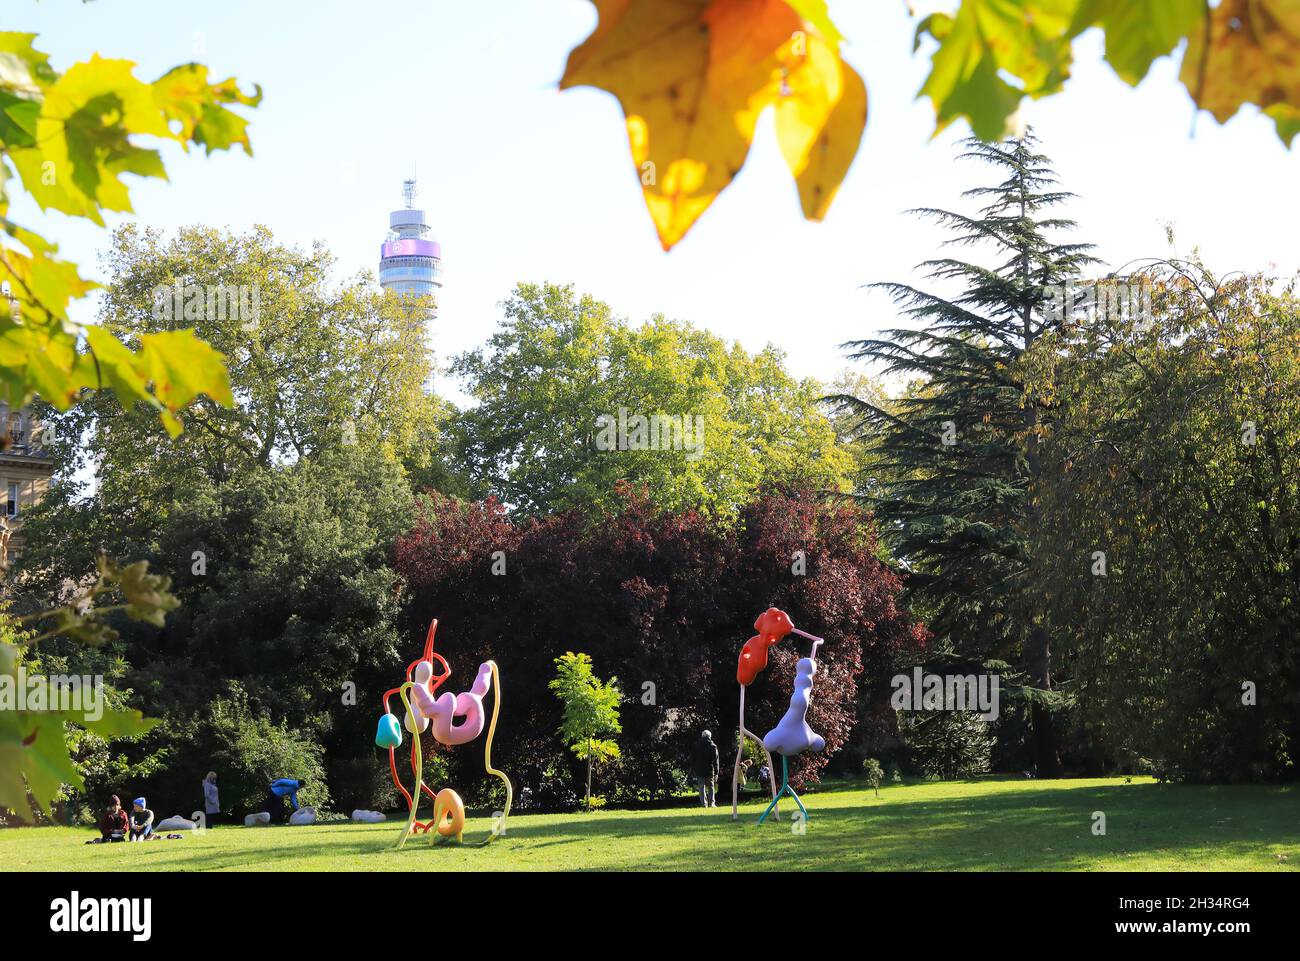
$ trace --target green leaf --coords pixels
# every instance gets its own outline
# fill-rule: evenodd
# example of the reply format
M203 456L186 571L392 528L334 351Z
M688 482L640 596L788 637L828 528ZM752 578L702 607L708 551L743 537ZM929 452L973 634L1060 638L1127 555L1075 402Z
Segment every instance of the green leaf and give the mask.
M1134 86L1144 78L1154 60L1169 53L1202 22L1205 9L1204 0L1081 0L1069 32L1071 39L1090 27L1099 25L1105 32L1105 58L1125 82Z
M20 753L20 771L38 806L47 813L65 783L79 789L83 786L83 780L72 761L67 748L62 715L55 713L18 712L19 730L25 732L18 746ZM26 805L15 810L22 816Z
M147 381L138 369L139 359L108 331L100 326L86 327L85 334L105 386L112 389L124 407L129 407L136 401L155 403L147 388Z
M208 154L219 149L228 149L238 143L249 156L253 152L246 130L249 121L221 105L231 103L255 107L261 102L261 87L255 85L254 95L246 95L240 91L234 77L217 84L208 84L208 68L203 64L191 63L174 68L152 85L156 103L169 120L179 124L177 139L204 145Z
M135 64L125 60L108 60L95 55L88 61L74 65L47 89L36 126L37 146L10 151L26 189L43 209L53 208L69 214L85 217L103 226L102 209L129 212L131 208L127 187L118 176L123 173L166 178L158 152L133 145L129 138L133 133L169 137L171 133L149 87L131 75Z
M8 158L37 205L104 224L103 210L132 210L124 174L167 179L160 153L134 142L139 134L204 145L209 153L238 144L251 154L246 121L224 105L258 106L262 90L244 95L233 78L212 85L205 65L187 64L173 69L152 85L134 78L132 61L94 56L60 75L49 66L47 55L33 48L34 33L0 32L0 229L23 248L0 243L0 282L8 282L18 308L16 317L0 316L0 390L10 406L19 406L39 395L60 409L67 409L85 387L111 387L125 406L142 400L154 406L172 436L182 431L177 412L202 391L222 403L233 404L219 353L203 347L190 333L160 340L148 356L137 357L104 331L85 332L68 318L69 303L97 286L79 275L76 265L56 258L57 246L9 220ZM91 347L90 355L78 355L77 342L84 332Z
M64 723L75 724L106 740L138 737L159 723L156 719L144 718L140 711L107 709L96 720L89 720L80 712L3 712L0 716L0 808L12 809L22 820L28 820L28 790L42 810L48 811L64 785L81 789L83 780L70 756Z
M40 109L39 102L22 98L0 88L0 144L11 146L34 146L36 137L36 124Z
M955 17L940 13L924 19L916 31L916 43L927 33L939 43L932 57L932 70L919 94L930 98L936 110L936 134L957 118L965 117L978 138L997 141L1014 131L1010 120L1023 96L1041 97L1061 90L1071 63L1070 41L1066 35L1076 0L963 0ZM1008 78L1021 81L1016 87Z
M142 335L139 353L133 353L103 327L88 327L86 335L105 386L111 387L126 407L140 400L158 409L164 425L173 438L184 430L176 415L202 393L224 406L233 406L234 401L222 355L197 337L192 328Z
M106 708L98 719L88 720L77 714L65 716L65 720L84 728L104 740L129 739L142 735L161 722L157 718L145 718L141 712L133 709L121 710Z

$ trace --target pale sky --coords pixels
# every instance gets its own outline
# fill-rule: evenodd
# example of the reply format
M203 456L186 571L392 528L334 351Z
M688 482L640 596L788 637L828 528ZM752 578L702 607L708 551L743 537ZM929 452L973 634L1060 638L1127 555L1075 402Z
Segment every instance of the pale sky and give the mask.
M335 252L340 276L375 268L389 210L401 206L400 181L418 166L421 196L444 252L445 282L431 340L441 360L486 341L500 320L497 305L520 279L572 283L636 322L661 311L758 350L770 342L785 350L794 374L829 379L846 365L837 344L896 323L890 301L861 287L876 279L916 280L912 265L934 254L941 233L902 213L911 206L960 206L960 191L988 179L976 164L955 164L953 142L966 132L955 126L932 142L933 108L915 97L928 69L928 51L910 53L915 23L902 0L830 1L831 14L848 40L844 55L867 80L870 118L860 153L824 223L804 222L793 185L765 120L741 175L670 254L662 253L641 198L618 104L601 90L557 91L568 52L596 23L588 0L422 0L418 2L119 0L8 0L5 29L34 31L59 70L94 53L138 61L137 76L150 81L177 64L197 59L224 76L262 84L266 100L250 114L254 156L164 150L171 183L133 180L134 218L166 230L197 222L242 230L263 222L283 241L304 245L320 238ZM1194 111L1168 58L1134 91L1101 61L1101 37L1092 32L1076 45L1076 73L1065 92L1025 109L1068 188L1082 196L1067 210L1109 266L1166 252L1165 224L1172 221L1182 253L1198 245L1213 268L1300 270L1294 227L1300 219L1300 163L1252 107L1224 127ZM35 220L31 204L19 203L15 219L39 226L94 277L108 232L54 213Z

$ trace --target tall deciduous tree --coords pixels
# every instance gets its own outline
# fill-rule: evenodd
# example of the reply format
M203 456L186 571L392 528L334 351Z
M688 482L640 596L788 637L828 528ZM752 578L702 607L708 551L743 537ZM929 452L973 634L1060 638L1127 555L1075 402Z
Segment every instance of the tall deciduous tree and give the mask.
M864 430L878 434L876 470L885 490L864 495L871 503L896 556L909 567L908 591L927 614L930 628L957 652L989 658L1019 658L1029 672L1038 767L1044 776L1059 773L1058 751L1050 715L1051 659L1043 599L1031 590L1029 574L1037 562L1029 548L1036 515L1029 493L1042 470L1039 447L1044 411L1041 397L1027 390L1021 358L1058 323L1047 299L1092 260L1085 244L1061 242L1050 236L1074 224L1049 212L1070 195L1057 189L1052 169L1031 135L996 145L968 139L964 156L992 164L1003 180L965 192L985 205L973 215L937 209L918 210L954 233L948 244L993 250L991 266L944 256L921 264L929 278L954 292L933 293L902 283L879 283L920 327L888 330L879 337L850 342L851 357L881 364L884 372L920 381L915 390L891 405L843 394L839 402L861 416Z
M437 496L424 500L419 521L397 544L395 564L407 583L410 646L414 646L431 617L439 617L442 650L457 676L471 676L482 657L498 661L507 690L499 727L500 763L541 804L564 807L572 801L556 788L556 773L571 764L551 734L561 722L559 702L540 686L509 679L549 676L555 658L579 644L605 669L625 680L628 696L621 708L621 776L608 792L615 801L645 801L670 796L680 784L680 768L700 728L734 732L738 711L737 658L758 614L771 605L786 610L798 627L828 640L820 650L808 723L826 739L826 749L792 758L791 779L811 780L853 737L877 726L894 733L889 679L901 665L913 663L927 633L895 604L901 582L880 560L870 520L857 504L827 499L806 491L765 494L744 507L736 524L721 529L696 511L664 512L642 495L623 491L625 503L594 521L579 509L538 520L511 519L498 503L464 503ZM784 643L772 648L768 669L745 695L750 729L765 732L788 710L799 649Z
M169 240L154 230L129 225L116 231L105 261L109 274L98 322L131 345L161 331L190 327L226 356L237 404L229 410L201 401L193 413L194 435L166 452L219 480L249 467L289 461L349 442L384 448L400 458L426 440L437 404L423 389L433 367L421 315L362 277L336 285L331 276L333 257L321 243L308 250L281 245L265 226L240 235L207 227L185 227ZM131 446L147 440L136 421L107 421L112 411L92 410L111 433L126 433ZM115 455L102 438L104 456Z
M29 589L53 589L63 577L81 578L101 549L118 556L153 557L179 507L206 498L235 497L253 474L352 447L422 471L435 455L443 403L424 389L433 362L418 319L395 297L383 295L361 280L337 286L330 280L331 256L322 246L306 251L281 245L264 227L239 235L206 228L186 228L169 240L150 230L127 226L117 232L106 260L109 271L99 322L129 344L180 326L192 327L227 356L235 402L229 409L202 398L190 408L187 433L167 444L155 417L143 408L124 410L102 395L90 394L66 414L55 418L57 475L46 502L32 512ZM334 498L318 505L323 513L343 511L345 504Z
M1051 624L1077 690L1079 721L1110 758L1134 766L1146 761L1166 778L1201 781L1294 779L1300 740L1300 667L1296 639L1300 634L1300 308L1294 285L1261 276L1216 277L1199 263L1171 262L1148 267L1153 294L1150 318L1102 313L1039 344L1040 378L1055 395L1057 415L1044 448L1047 459L1034 554L1057 559L1034 570L1034 583L1055 615Z
M218 700L237 700L250 724L286 727L323 750L331 771L341 763L374 759L372 722L364 709L400 657L398 576L389 565L393 541L411 522L412 497L399 466L378 452L356 444L270 469L249 469L226 481L197 483L175 499L154 501L158 515L147 528L133 520L121 533L112 530L113 513L91 500L53 500L31 514L28 545L21 558L18 600L79 572L79 559L99 542L110 548L123 543L172 578L172 589L182 603L162 628L114 619L118 633L94 653L56 638L41 645L42 656L62 658L73 673L93 672L105 659L118 665L120 686L134 690L130 703L162 721L154 731L120 751L134 764L164 751L166 760L138 782L140 790L178 808L193 801L188 793L211 765L210 755L221 743L214 712ZM90 790L110 788L98 775L87 779Z
M150 410L128 409L92 393L58 420L56 482L27 518L27 543L15 575L18 610L45 606L87 575L99 553L144 559L171 579L184 606L164 629L123 624L111 650L128 664L122 679L136 691L133 702L163 719L164 725L129 751L155 749L168 738L194 746L203 734L177 728L185 719L206 717L209 702L237 684L253 714L319 739L333 761L369 758L357 710L339 708L339 690L347 682L361 690L396 655L394 575L387 565L392 542L411 522L410 474L429 460L438 401L423 389L431 364L418 319L400 301L364 282L332 284L328 252L285 247L262 228L240 235L194 227L167 241L151 231L125 227L110 252L101 323L128 344L179 325L195 328L228 356L235 404L228 409L202 400L188 412L186 433L169 441ZM160 800L169 797L169 764L153 782ZM56 650L76 664L76 650Z
M607 305L554 284L521 284L504 304L505 320L486 348L459 357L453 368L479 403L457 419L458 446L480 496L494 495L521 513L538 514L571 508L608 509L621 503L614 489L621 479L646 488L663 509L696 508L711 516L731 519L765 482L836 490L846 489L852 457L837 445L833 427L816 402L823 389L813 381L797 381L784 370L780 352L770 347L755 355L688 324L657 317L637 328L618 320Z
M563 718L560 728L562 737L577 757L587 763L586 808L591 810L592 773L594 765L620 758L620 750L616 741L603 735L620 733L619 708L621 697L616 676L604 682L595 675L591 657L584 653L567 652L554 660L557 675L547 685L563 703Z

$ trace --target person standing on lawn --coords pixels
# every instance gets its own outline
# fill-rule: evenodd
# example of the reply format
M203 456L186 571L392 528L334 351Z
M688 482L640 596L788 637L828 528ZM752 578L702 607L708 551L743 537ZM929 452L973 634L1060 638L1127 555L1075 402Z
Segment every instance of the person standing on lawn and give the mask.
M695 746L692 757L692 775L699 785L701 804L705 807L716 807L716 781L719 769L719 755L710 730L704 730Z
M206 826L210 827L214 825L218 819L221 811L218 790L216 782L217 776L215 772L209 771L202 782L203 800L203 809L205 814Z

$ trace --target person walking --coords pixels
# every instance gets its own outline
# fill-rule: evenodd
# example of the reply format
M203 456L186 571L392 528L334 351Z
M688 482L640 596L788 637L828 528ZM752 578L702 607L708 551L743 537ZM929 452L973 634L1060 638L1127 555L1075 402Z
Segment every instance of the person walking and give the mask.
M716 781L719 769L719 753L709 730L704 730L695 746L692 757L692 776L698 782L702 807L716 807Z
M203 807L207 827L212 827L220 817L221 810L217 785L217 774L210 770L202 782Z

